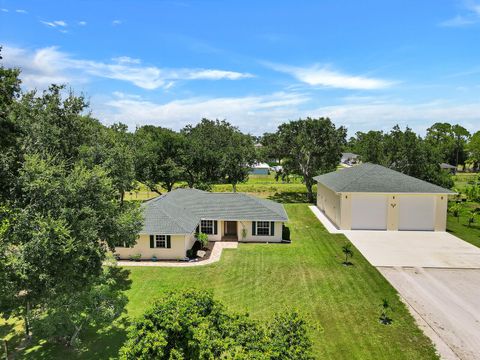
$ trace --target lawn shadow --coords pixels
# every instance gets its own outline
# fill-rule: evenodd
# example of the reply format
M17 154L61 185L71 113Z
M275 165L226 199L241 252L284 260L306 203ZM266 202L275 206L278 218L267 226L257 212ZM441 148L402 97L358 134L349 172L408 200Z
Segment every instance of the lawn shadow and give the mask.
M0 320L0 358L3 359L5 358L5 341L8 343L6 344L9 357L14 353L15 348L21 344L24 339L24 333L19 325L18 325L20 320L12 318L8 320Z
M270 195L267 199L282 203L307 203L309 202L307 196L307 194L302 192L277 192L273 195Z

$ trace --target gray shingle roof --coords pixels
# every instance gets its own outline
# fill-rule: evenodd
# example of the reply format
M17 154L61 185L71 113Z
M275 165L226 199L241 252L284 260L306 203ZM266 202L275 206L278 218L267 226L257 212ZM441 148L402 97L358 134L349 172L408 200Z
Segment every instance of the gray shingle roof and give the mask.
M171 192L146 202L142 205L144 209L144 227L141 233L180 234L188 234L194 231L201 219L221 220L270 221L287 221L288 217L283 206L273 201L259 198L243 193L212 193L194 189L176 189Z
M366 192L389 193L426 193L455 194L452 191L419 179L404 174L379 165L369 163L365 163L360 165L328 173L313 178L318 182L338 193L343 192Z

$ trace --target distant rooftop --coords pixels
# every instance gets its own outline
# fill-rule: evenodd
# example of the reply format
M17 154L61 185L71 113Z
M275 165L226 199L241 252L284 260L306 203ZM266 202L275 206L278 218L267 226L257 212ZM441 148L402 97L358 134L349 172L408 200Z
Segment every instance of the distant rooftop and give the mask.
M355 166L339 170L315 177L314 179L318 182L338 193L345 192L366 192L389 193L425 193L454 194L454 192L436 185L376 164L366 163Z

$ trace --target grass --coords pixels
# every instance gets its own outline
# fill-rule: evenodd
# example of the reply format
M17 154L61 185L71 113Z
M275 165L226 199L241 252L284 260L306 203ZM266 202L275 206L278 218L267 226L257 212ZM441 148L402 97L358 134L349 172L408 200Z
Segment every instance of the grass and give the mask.
M476 218L474 223L468 226L468 215L470 211L480 207L480 204L475 202L467 202L463 204L463 208L458 219L449 213L447 220L447 231L460 238L480 248L480 214L478 214Z
M259 197L270 198L284 202L291 202L292 198L296 202L306 202L306 188L299 177L290 177L289 182L276 181L274 173L269 175L250 175L248 181L237 185L237 191L242 192L249 193ZM137 190L126 193L125 200L146 200L158 196L158 194L151 191L142 184L138 184ZM214 184L211 191L218 192L232 192L232 185L228 184ZM177 187L186 186L186 184L178 184ZM282 199L283 194L290 194L285 197L285 199ZM316 193L316 186L314 186L314 193Z
M265 320L275 313L295 308L312 324L311 335L314 342L315 357L329 359L436 359L435 351L429 340L419 329L392 287L373 266L368 263L355 248L353 260L354 266L346 267L341 264L344 259L341 248L348 240L342 235L328 233L305 204L287 204L286 208L290 218L289 226L292 234L292 244L240 244L239 248L225 251L220 262L203 267L184 268L130 267L131 288L126 292L129 299L126 316L121 324L116 324L101 333L91 331L86 337L83 351L76 353L50 345L38 343L21 353L19 357L40 358L90 358L103 359L115 357L125 335L125 320L139 317L151 304L153 299L164 291L175 289L207 288L232 311L249 312L254 319ZM388 326L382 325L378 322L383 298L387 298L392 307L393 324Z

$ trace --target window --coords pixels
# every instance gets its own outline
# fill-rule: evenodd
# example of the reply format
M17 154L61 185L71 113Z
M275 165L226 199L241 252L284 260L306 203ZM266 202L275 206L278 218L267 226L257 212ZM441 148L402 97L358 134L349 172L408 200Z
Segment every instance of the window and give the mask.
M201 220L201 232L205 234L211 235L214 234L214 221L212 220Z
M257 222L256 223L256 234L260 236L263 235L269 236L270 234L270 222L266 221L259 221Z
M155 235L155 248L167 248L167 240L165 235Z

